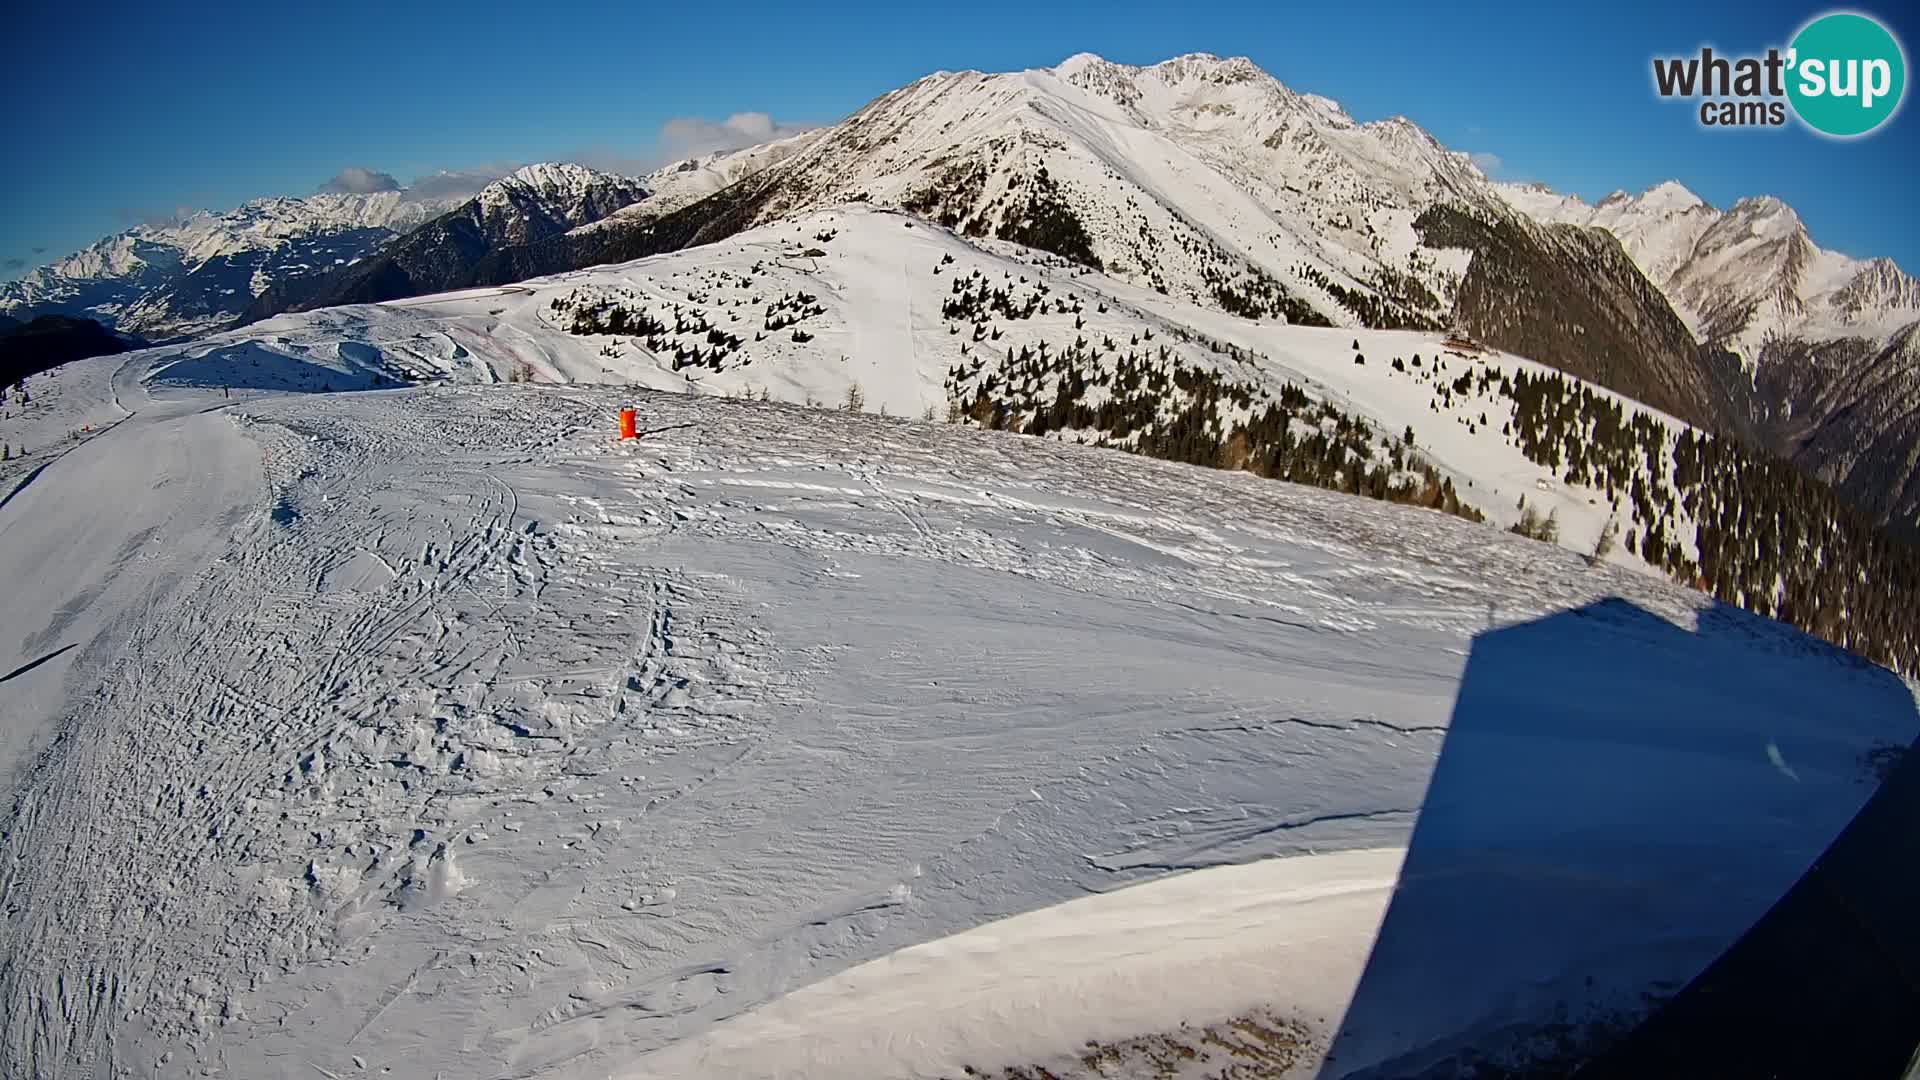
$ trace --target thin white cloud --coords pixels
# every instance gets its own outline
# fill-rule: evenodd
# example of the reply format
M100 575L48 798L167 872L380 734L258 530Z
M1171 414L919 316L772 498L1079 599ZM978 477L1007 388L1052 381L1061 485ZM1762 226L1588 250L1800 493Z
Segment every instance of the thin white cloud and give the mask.
M777 121L765 112L739 112L719 121L696 117L679 117L667 120L656 139L668 162L721 150L738 150L802 133L814 126Z
M171 227L183 223L197 212L197 207L182 202L170 210L151 207L119 207L112 212L122 225L145 225L157 227Z
M1471 162L1483 173L1490 178L1501 178L1505 171L1505 164L1502 158L1495 154L1486 152L1474 152L1469 155Z
M633 152L606 145L587 146L557 159L577 163L600 171L629 176L638 176L678 161L717 151L742 149L813 130L815 125L779 121L766 112L739 112L720 120L691 116L671 118L658 131L651 152ZM359 167L345 168L321 190L359 192L404 190L410 200L435 201L471 197L491 182L514 171L526 162L506 161L459 169L444 169L418 176L403 187L389 174Z
M763 112L740 112L721 120L690 116L671 118L657 131L651 151L636 152L607 145L592 145L572 152L563 159L604 172L638 177L679 161L718 151L744 149L767 142L814 130L817 125L780 121Z
M320 187L321 192L352 194L366 194L399 190L401 186L396 178L387 173L356 166L348 166Z
M583 148L566 155L564 160L606 173L627 176L635 176L652 171L665 163L658 155L633 154L608 146L597 145Z
M497 163L459 170L442 170L417 177L406 188L409 198L422 201L467 197L477 193L488 184L513 171L518 165L510 163Z
M638 176L685 159L723 150L738 150L814 130L818 125L781 121L762 111L737 112L721 120L690 116L672 118L661 125L652 152L633 153L606 146L588 147L556 160L572 161L604 172ZM457 200L477 194L483 187L520 167L525 162L507 161L459 169L443 169L420 175L403 186L393 174L361 166L347 166L318 188L324 192L363 193L402 190L407 199L421 201ZM177 225L198 211L197 206L182 204L171 210L125 207L113 211L123 224Z

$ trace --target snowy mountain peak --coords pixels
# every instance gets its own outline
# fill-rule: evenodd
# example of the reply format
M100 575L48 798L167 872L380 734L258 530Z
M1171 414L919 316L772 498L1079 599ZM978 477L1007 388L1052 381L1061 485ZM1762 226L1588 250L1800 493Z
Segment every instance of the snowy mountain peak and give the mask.
M1511 206L1540 221L1602 228L1614 234L1648 278L1659 287L1700 337L1739 354L1750 364L1757 363L1766 342L1807 335L1819 338L1865 333L1884 337L1912 319L1913 281L1889 262L1880 268L1816 246L1795 209L1774 195L1749 196L1720 211L1676 180L1667 180L1636 196L1618 190L1592 205L1536 185L1494 185Z
M1836 302L1848 313L1856 316L1877 311L1920 311L1920 281L1901 271L1892 260L1883 257L1870 260L1860 266L1858 272L1836 295Z
M1223 58L1210 53L1196 52L1169 59L1153 65L1146 70L1166 82L1173 83L1200 80L1222 85L1259 79L1273 81L1270 76L1246 57Z
M1069 57L1051 69L1056 76L1067 80L1071 80L1087 72L1121 68L1121 65L1115 64L1094 53L1088 52L1080 52Z
M1336 100L1318 94L1300 94L1297 99L1323 120L1340 129L1354 128L1355 123L1350 116Z
M1147 74L1165 83L1176 83L1198 79L1220 82L1242 81L1254 78L1271 78L1247 57L1223 58L1207 52L1194 52L1170 58L1145 67L1118 63L1089 52L1080 52L1067 58L1050 70L1055 76L1068 81L1076 81L1090 76L1100 78L1117 76L1134 79Z
M1644 206L1655 207L1671 212L1703 207L1712 208L1702 198L1675 180L1667 180L1650 188L1636 200Z
M544 162L524 166L487 186L479 195L484 202L530 191L546 197L579 196L595 186L627 179L574 163Z
M1131 107L1140 100L1141 93L1138 83L1142 68L1111 62L1093 53L1078 53L1046 72L1062 82L1085 91L1092 95L1115 102L1124 107Z
M1078 53L1046 72L1060 81L1129 108L1146 108L1161 118L1180 114L1218 118L1239 117L1249 122L1303 106L1333 119L1337 126L1351 126L1351 121L1331 100L1297 96L1246 57L1225 58L1197 51L1144 67L1115 63L1090 53Z
M1758 236L1762 231L1779 236L1803 227L1797 213L1788 205L1776 197L1769 195L1741 198L1729 209L1729 216L1750 223Z
M1711 208L1704 200L1676 180L1666 180L1636 195L1618 188L1591 205L1577 195L1560 193L1542 182L1515 182L1498 184L1502 194L1517 205L1527 200L1533 200L1536 205L1550 205L1588 212L1608 210L1617 213L1626 208L1662 213L1677 212L1700 207ZM1521 209L1533 212L1531 207L1522 204Z
M475 197L471 212L482 231L499 243L523 243L598 221L645 198L648 191L642 180L603 172L573 163L539 163L528 165L488 185Z
M1405 116L1394 116L1386 119L1367 123L1362 128L1388 146L1414 155L1419 158L1429 158L1436 153L1448 153L1443 145L1423 128ZM1340 113L1341 118L1346 119L1346 114Z

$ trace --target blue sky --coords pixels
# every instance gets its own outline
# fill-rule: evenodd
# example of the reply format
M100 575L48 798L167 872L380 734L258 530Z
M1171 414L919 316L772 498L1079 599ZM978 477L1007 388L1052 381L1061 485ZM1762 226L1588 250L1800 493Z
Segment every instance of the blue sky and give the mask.
M1453 148L1495 156L1505 177L1536 180L1590 198L1675 177L1720 207L1748 194L1776 194L1796 207L1820 244L1858 255L1888 255L1920 274L1914 198L1920 127L1912 106L1867 140L1829 142L1797 129L1736 132L1701 130L1688 105L1654 98L1648 60L1712 46L1733 53L1779 45L1822 7L1755 3L1488 6L1469 12L1447 5L1249 3L1200 11L1185 4L982 2L931 5L390 3L262 4L219 0L176 12L154 4L29 3L9 16L10 64L0 68L8 108L11 167L0 171L0 278L65 253L143 218L195 206L225 207L262 194L306 194L349 165L400 177L546 158L651 161L685 143L661 137L669 121L763 111L782 123L829 123L884 92L937 69L1011 70L1051 65L1080 50L1139 64L1194 50L1249 57L1292 88L1334 97L1362 121L1405 113ZM1920 25L1903 25L1901 6L1871 7L1913 50Z

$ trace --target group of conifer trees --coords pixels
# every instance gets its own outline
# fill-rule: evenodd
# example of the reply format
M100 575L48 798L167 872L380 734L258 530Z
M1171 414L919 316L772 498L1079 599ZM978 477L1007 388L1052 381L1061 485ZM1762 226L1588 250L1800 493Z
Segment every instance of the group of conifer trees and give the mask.
M1516 443L1529 458L1556 471L1565 481L1599 489L1628 516L1624 546L1681 583L1706 591L1725 603L1781 620L1905 674L1920 671L1920 550L1891 538L1824 485L1784 461L1692 428L1676 435L1666 423L1563 375L1520 373L1511 380Z
M977 354L949 370L946 388L955 405L950 415L992 429L1039 435L1073 433L1075 438L1168 460L1232 469L1379 499L1426 506L1477 521L1485 516L1461 498L1453 483L1414 451L1411 434L1393 439L1332 404L1312 400L1297 386L1287 383L1277 395L1185 361L1165 345L1143 349L1137 333L1123 346L1108 335L1096 343L1080 335L1070 344L1009 347L999 364Z

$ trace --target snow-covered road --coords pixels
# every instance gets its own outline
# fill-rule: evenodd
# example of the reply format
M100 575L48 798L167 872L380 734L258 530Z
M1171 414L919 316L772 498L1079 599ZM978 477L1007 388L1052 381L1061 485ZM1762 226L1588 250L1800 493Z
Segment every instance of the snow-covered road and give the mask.
M640 442L610 441L616 390L495 386L223 400L175 388L60 460L0 512L0 554L17 667L72 647L0 685L1 751L20 763L4 832L0 1071L10 1075L591 1077L649 1071L652 1051L751 1044L758 1006L908 946L1177 871L1308 853L1409 847L1453 912L1497 881L1491 918L1541 927L1510 955L1485 933L1464 936L1439 1007L1380 1027L1345 1059L1358 1066L1559 1004L1609 1004L1695 972L1789 884L1866 797L1861 751L1915 735L1910 691L1804 637L1637 575L1435 513L1033 439L784 406L643 394ZM948 1074L1110 1031L996 1028L938 1042L862 1043L840 1007L837 1044L804 1050L821 1075ZM1307 1006L1286 982L1244 982L1205 998L1204 1009ZM1382 916L1378 902L1344 923L1347 986ZM1340 1019L1321 1003L1301 1019L1324 1050ZM1394 909L1386 928L1435 927L1435 911Z

